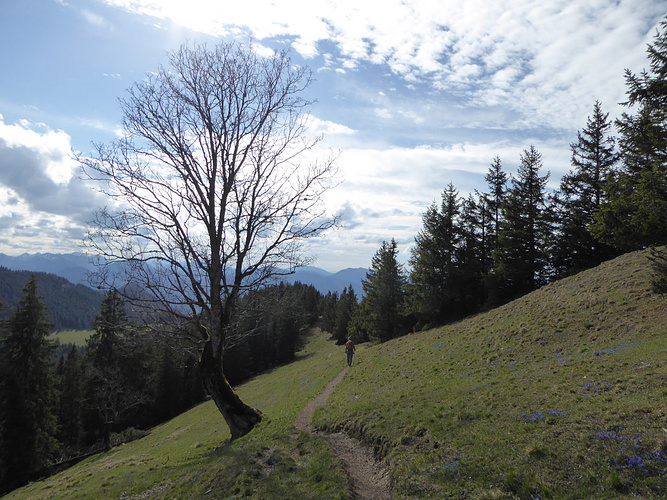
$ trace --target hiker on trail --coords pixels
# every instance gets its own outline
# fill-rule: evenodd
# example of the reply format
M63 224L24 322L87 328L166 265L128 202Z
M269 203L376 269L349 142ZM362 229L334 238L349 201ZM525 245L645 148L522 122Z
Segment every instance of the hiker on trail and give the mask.
M345 349L347 356L347 364L348 366L352 366L352 362L354 353L356 348L351 338L349 338L346 343L345 345Z

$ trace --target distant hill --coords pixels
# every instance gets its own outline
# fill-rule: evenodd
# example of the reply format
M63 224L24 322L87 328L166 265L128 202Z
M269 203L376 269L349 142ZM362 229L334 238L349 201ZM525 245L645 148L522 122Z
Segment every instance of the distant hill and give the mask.
M44 253L31 254L25 253L18 256L11 256L0 253L0 266L4 267L10 270L23 271L41 272L53 274L62 277L75 284L87 284L87 275L94 268L90 262L89 256L81 253L60 254Z
M286 277L283 281L290 283L300 282L303 284L312 285L319 291L324 294L331 292L336 292L340 294L345 288L351 285L355 291L358 298L360 298L363 292L362 285L362 279L365 277L368 270L364 268L348 268L334 273L330 273L317 267L305 267L298 270L293 274Z
M38 291L43 297L50 314L56 330L88 330L92 329L94 319L99 313L103 295L99 292L81 284L74 284L62 277L42 272L18 271L0 267L0 302L5 306L12 308L1 317L5 317L12 312L22 296L22 291L29 279L31 274L35 274L38 282Z
M51 273L64 278L75 284L88 284L87 276L90 272L95 271L95 267L90 261L90 257L81 253L60 254L46 253L30 254L26 253L18 256L10 256L0 253L0 265L10 270L16 270ZM331 273L316 267L303 267L292 274L283 278L282 281L289 283L301 282L302 284L311 285L324 294L328 292L342 292L345 287L352 285L358 297L362 294L361 280L365 277L367 270L363 268L348 268L335 273Z

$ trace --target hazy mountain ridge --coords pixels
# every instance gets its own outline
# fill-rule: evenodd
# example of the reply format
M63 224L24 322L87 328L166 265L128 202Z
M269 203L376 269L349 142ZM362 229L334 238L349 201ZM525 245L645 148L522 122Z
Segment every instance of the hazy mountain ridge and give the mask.
M4 267L10 270L17 271L43 272L57 275L75 284L79 284L88 285L87 277L89 272L94 268L90 261L90 257L82 253L59 254L45 253L30 254L26 253L16 256L11 256L0 253L0 266Z
M298 270L293 274L287 276L282 280L289 283L301 282L303 284L313 285L319 291L324 294L331 292L336 292L339 294L348 286L352 286L358 298L360 298L363 292L361 279L364 279L368 270L363 268L348 268L334 273L330 273L322 269L314 267L306 267Z
M44 272L56 275L66 279L75 284L89 285L88 275L96 269L88 255L81 253L60 254L46 253L29 254L25 253L18 256L11 256L0 253L0 266L16 271ZM324 294L331 292L341 293L344 288L351 285L354 289L357 297L361 297L362 291L361 281L365 276L368 269L360 268L349 268L333 273L311 266L298 269L295 273L285 276L280 280L289 283L301 282L303 284L311 285Z

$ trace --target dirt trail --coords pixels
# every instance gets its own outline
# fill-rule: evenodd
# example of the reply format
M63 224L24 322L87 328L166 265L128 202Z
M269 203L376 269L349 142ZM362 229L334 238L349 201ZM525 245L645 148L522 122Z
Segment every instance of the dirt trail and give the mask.
M318 433L328 439L334 447L338 457L344 464L353 494L353 498L361 500L391 500L389 476L388 470L381 465L373 456L371 451L356 440L341 432L332 434ZM343 379L349 368L348 366L326 385L325 389L304 408L296 418L295 424L296 430L315 434L311 424L312 417L316 409L325 403L339 382Z

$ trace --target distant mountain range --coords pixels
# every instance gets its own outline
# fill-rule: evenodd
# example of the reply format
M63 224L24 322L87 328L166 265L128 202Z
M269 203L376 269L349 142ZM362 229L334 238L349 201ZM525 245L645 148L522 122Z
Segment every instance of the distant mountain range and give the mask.
M96 269L87 255L80 253L60 254L44 253L30 254L26 253L18 256L10 256L0 253L0 266L12 270L50 273L62 277L75 284L81 284L88 285L88 274ZM299 282L313 286L322 293L334 292L341 293L345 287L352 286L359 299L363 292L361 282L367 273L367 269L361 268L348 268L335 273L331 273L322 269L308 266L298 269L295 273L284 277L282 281L289 283Z
M4 267L10 270L51 273L61 277L75 284L81 284L88 285L87 277L89 272L93 270L94 266L89 262L89 257L81 253L60 254L44 253L31 254L25 253L18 256L10 256L0 253L0 266Z
M363 293L362 284L362 279L366 277L368 269L362 268L348 268L335 273L331 273L316 267L308 266L299 269L293 274L284 277L282 281L289 283L293 283L297 282L314 286L319 291L324 294L331 292L336 292L339 294L347 287L351 285L355 291L358 299L360 299Z

